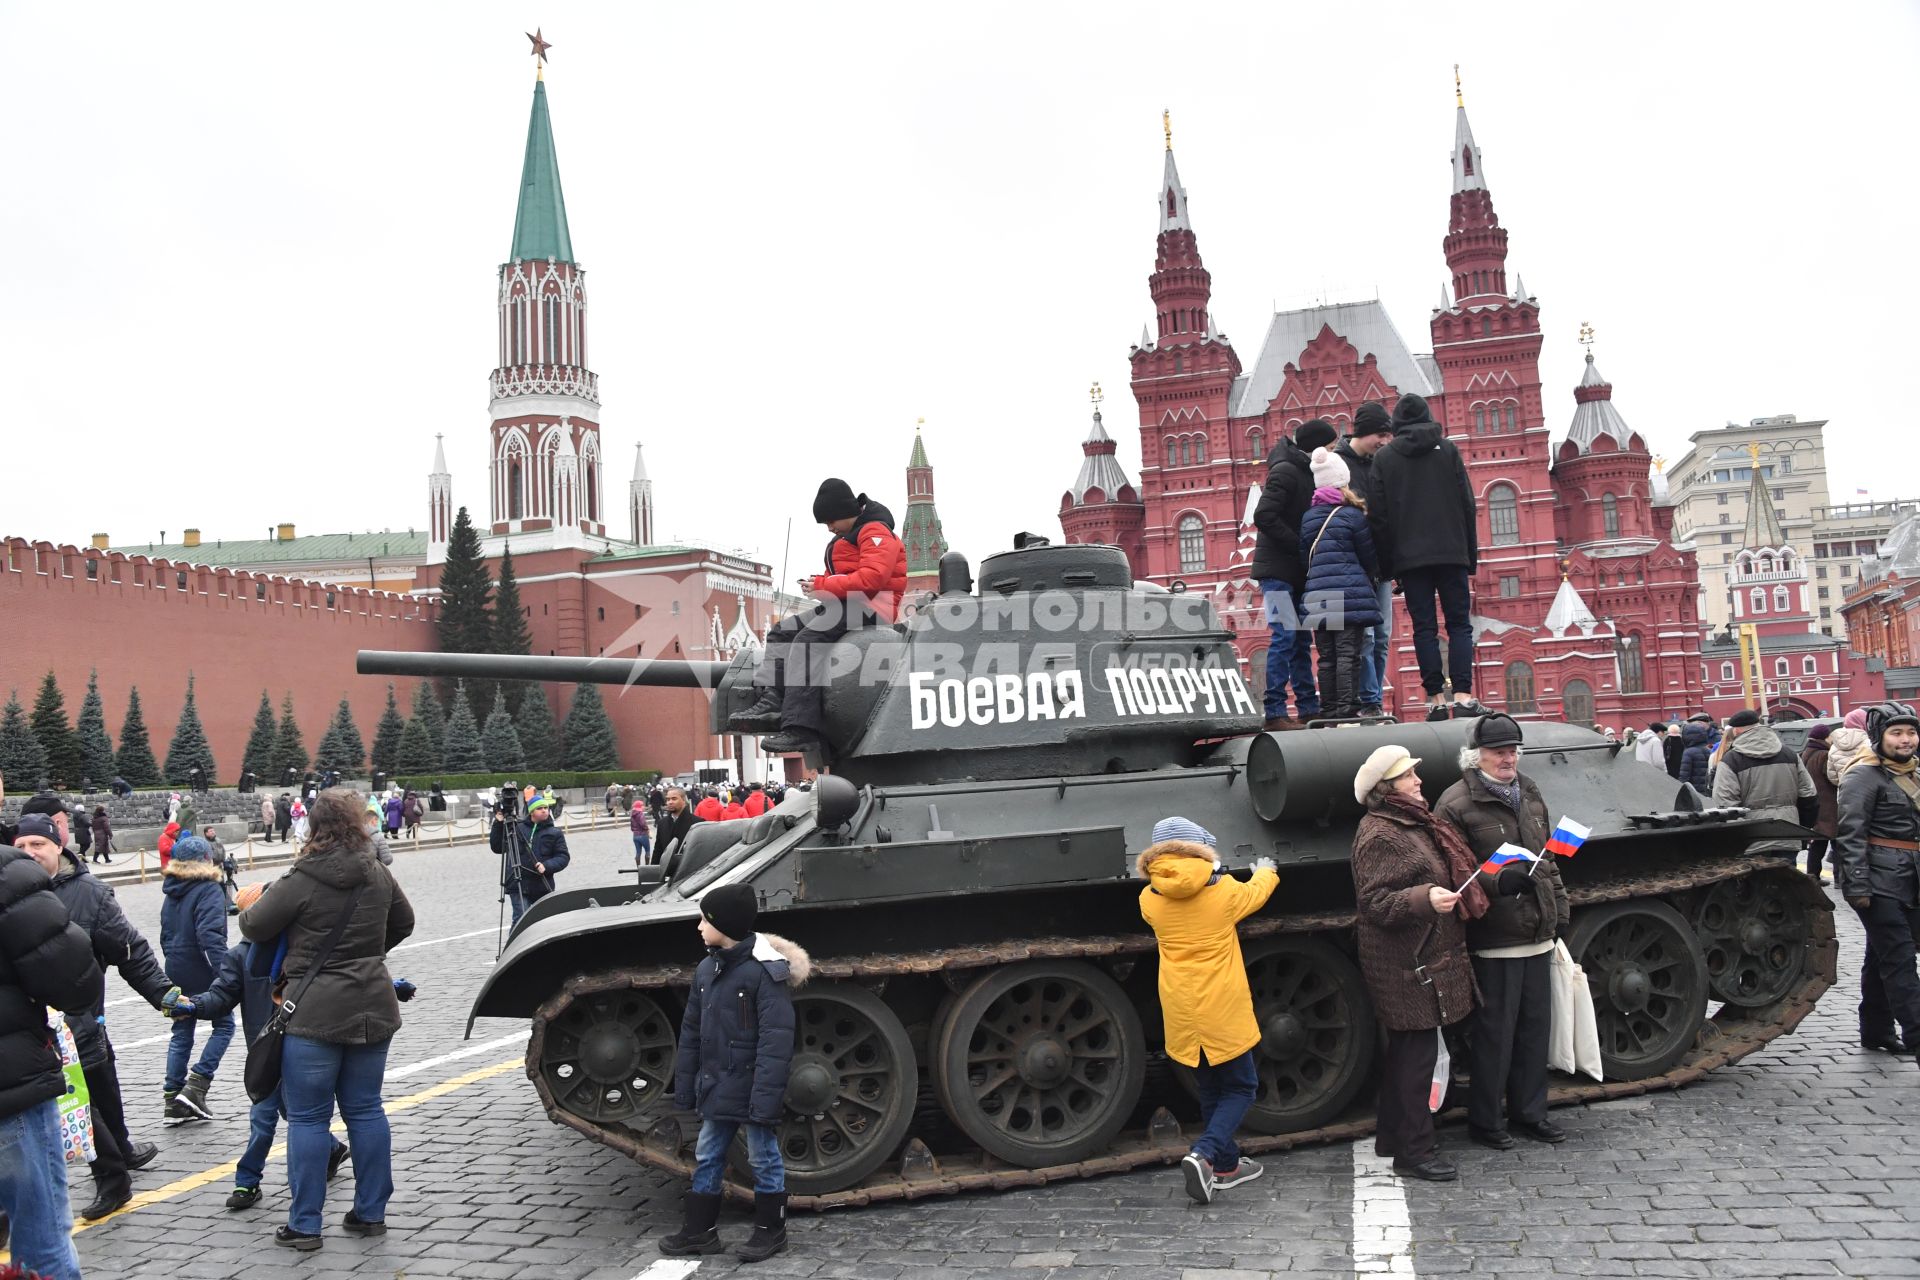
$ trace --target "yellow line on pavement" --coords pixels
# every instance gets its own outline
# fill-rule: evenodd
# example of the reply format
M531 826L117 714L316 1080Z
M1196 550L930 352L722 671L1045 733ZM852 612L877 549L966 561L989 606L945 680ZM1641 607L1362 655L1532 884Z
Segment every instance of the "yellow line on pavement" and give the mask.
M111 1214L93 1221L76 1219L73 1229L75 1235L104 1225L123 1215L176 1198L232 1175L237 1169L237 1161L230 1161L174 1181L153 1190L136 1194L127 1205ZM424 1090L387 1101L384 1107L389 1114L410 1109L465 1087L526 1065L523 1056L512 1059L457 1076ZM282 1140L269 1151L269 1160L285 1154L286 1145ZM344 1132L344 1126L337 1121L333 1127L336 1132ZM0 1255L0 1264L7 1260L5 1253Z

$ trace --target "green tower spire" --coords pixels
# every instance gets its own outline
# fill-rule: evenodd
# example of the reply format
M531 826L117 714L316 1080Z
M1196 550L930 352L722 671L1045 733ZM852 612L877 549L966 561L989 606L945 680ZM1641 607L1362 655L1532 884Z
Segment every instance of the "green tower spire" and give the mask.
M574 262L556 153L543 81L536 82L529 125L510 260L553 260Z

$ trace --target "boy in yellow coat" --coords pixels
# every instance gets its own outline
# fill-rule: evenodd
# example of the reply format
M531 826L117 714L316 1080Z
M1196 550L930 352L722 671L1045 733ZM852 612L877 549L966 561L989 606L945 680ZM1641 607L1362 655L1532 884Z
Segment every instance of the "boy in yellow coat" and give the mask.
M1272 859L1257 859L1251 879L1242 883L1221 870L1212 834L1183 817L1168 817L1154 825L1151 845L1136 859L1139 872L1150 883L1140 894L1141 914L1156 934L1160 963L1158 980L1167 1056L1196 1070L1204 1130L1181 1164L1187 1192L1197 1203L1210 1203L1216 1190L1252 1180L1263 1172L1257 1163L1241 1156L1232 1137L1258 1093L1258 1076L1254 1053L1261 1039L1235 925L1264 906L1280 881Z

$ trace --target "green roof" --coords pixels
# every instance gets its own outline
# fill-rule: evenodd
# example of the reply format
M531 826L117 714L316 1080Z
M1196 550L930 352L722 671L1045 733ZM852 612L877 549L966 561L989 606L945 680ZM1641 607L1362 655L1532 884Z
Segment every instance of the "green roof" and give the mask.
M527 139L510 260L547 260L574 262L557 160L543 82L536 82Z
M591 558L588 563L600 563L683 554L708 554L710 549L672 544L656 545L634 545L606 552Z
M917 431L908 467L921 468L930 466L921 436Z
M120 553L217 566L239 567L261 565L363 561L370 556L378 559L405 558L425 560L429 535L423 531L345 533L302 536L289 540L265 539L215 541L206 539L193 548L181 543L116 545L109 549Z

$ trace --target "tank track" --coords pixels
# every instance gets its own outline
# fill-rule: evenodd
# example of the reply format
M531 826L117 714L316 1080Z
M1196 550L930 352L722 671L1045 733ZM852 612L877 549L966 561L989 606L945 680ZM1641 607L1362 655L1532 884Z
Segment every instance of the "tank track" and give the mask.
M1189 1149L1179 1123L1163 1108L1155 1111L1147 1129L1122 1132L1099 1157L1037 1169L1007 1165L985 1152L937 1157L917 1139L910 1140L894 1169L876 1172L856 1186L825 1194L792 1196L790 1206L802 1209L842 1208L984 1190L1022 1188L1173 1163ZM1739 1061L1798 1026L1837 977L1837 942L1830 903L1808 880L1801 895L1808 909L1807 958L1800 981L1781 998L1761 1008L1724 1007L1704 1022L1694 1047L1669 1072L1634 1080L1583 1082L1557 1075L1550 1105L1598 1102L1682 1087L1719 1068ZM578 997L614 990L689 988L695 966L667 965L574 977L535 1012L526 1066L549 1117L646 1165L683 1176L691 1176L690 1140L672 1114L662 1116L643 1132L622 1124L599 1125L560 1109L539 1070L546 1025ZM813 979L875 980L891 976L986 968L1030 960L1101 959L1149 953L1156 947L1151 935L1019 938L990 946L815 960ZM1606 881L1570 889L1573 906L1584 907L1688 891L1793 865L1780 857L1740 855L1691 863L1669 874ZM1358 1140L1375 1130L1371 1114L1281 1135L1240 1134L1238 1145L1249 1154L1282 1151L1304 1145ZM1241 923L1242 939L1348 930L1355 924L1352 911L1272 915ZM731 1198L750 1203L751 1192L729 1181L723 1190ZM1438 1119L1461 1119L1465 1111L1456 1107Z

